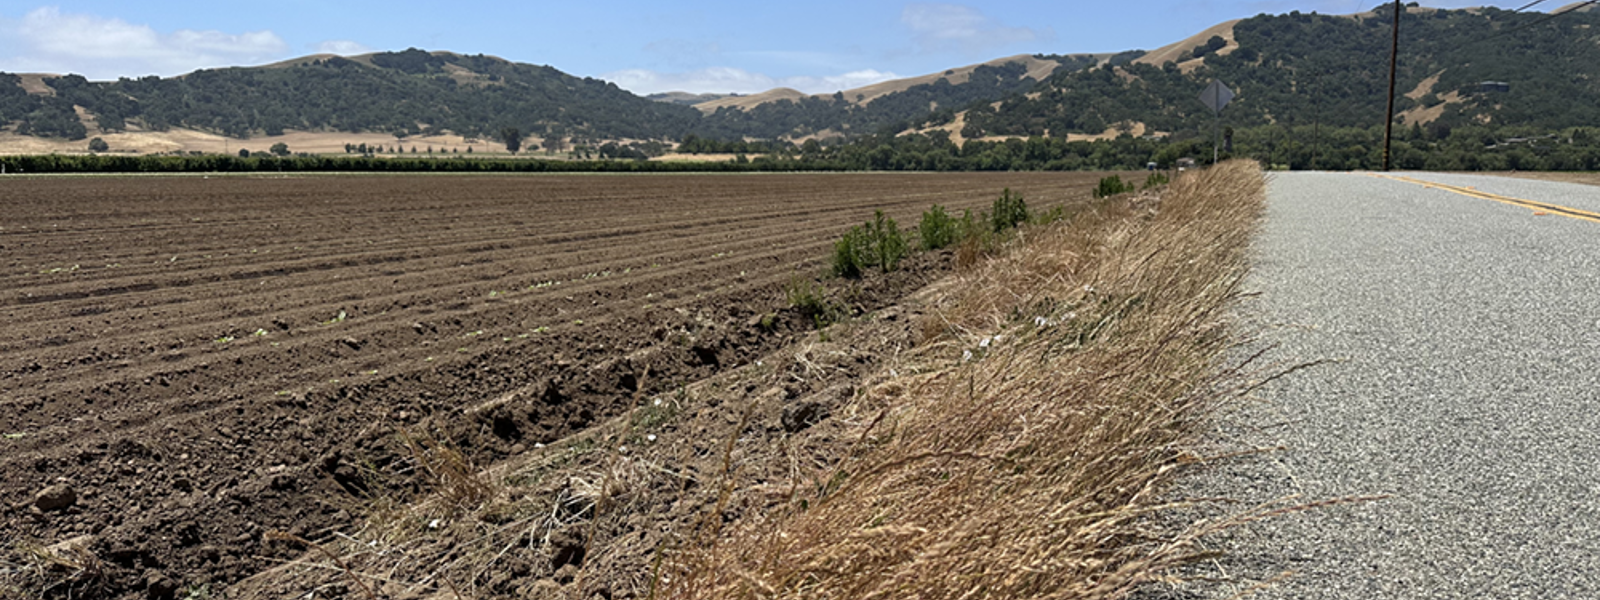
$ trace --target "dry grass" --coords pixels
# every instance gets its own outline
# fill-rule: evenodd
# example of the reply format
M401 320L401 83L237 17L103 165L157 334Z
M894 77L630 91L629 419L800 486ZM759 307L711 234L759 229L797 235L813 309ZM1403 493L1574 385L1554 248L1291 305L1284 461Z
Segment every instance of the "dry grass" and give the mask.
M1515 177L1527 179L1583 184L1600 186L1600 172L1502 172L1480 173L1489 175Z
M1178 180L1161 201L1123 196L1075 209L1052 226L1022 229L991 258L992 245L973 245L961 275L915 295L913 319L850 321L828 329L840 342L798 344L761 361L656 397L635 397L633 412L481 472L435 433L403 432L394 440L401 471L426 493L408 499L383 497L379 480L362 529L304 546L318 551L229 589L230 598L272 598L313 593L362 597L364 587L385 598L590 597L901 597L1115 596L1203 554L1192 542L1207 531L1287 509L1266 506L1247 516L1177 532L1161 517L1163 484L1196 460L1183 450L1218 400L1239 391L1221 368L1228 341L1222 317L1244 268L1242 252L1262 196L1261 174L1251 165L1231 164ZM837 396L832 418L792 436L778 427L779 405ZM891 357L863 371L860 346ZM788 384L815 378L799 398L784 400ZM895 332L902 341L874 343L864 337ZM828 390L848 381L842 397Z
M1160 67L1167 62L1192 63L1186 73L1204 62L1192 58L1193 49L1204 44L1213 36L1220 36L1229 42L1228 52L1237 47L1234 32L1238 20L1230 20L1213 26L1181 41L1154 50L1133 61L1137 64L1145 64Z
M102 593L105 580L105 568L101 561L87 547L89 543L87 536L69 540L47 547L24 543L17 544L15 556L21 560L21 564L10 564L0 560L0 598L18 597L61 597L70 598L92 596Z
M1168 509L1161 492L1184 465L1200 462L1186 451L1211 412L1241 391L1241 380L1223 366L1229 342L1225 317L1246 267L1244 250L1264 197L1264 182L1255 164L1235 162L1180 177L1165 194L1159 211L1120 199L1026 236L1010 253L972 268L950 290L925 331L942 332L922 348L917 375L897 378L857 397L855 409L878 417L864 422L838 467L799 475L793 501L765 519L749 519L665 559L654 593L669 598L803 597L808 598L1094 598L1121 597L1143 583L1169 577L1172 568L1207 555L1193 544L1200 536L1235 521L1197 523L1179 532L1153 518Z

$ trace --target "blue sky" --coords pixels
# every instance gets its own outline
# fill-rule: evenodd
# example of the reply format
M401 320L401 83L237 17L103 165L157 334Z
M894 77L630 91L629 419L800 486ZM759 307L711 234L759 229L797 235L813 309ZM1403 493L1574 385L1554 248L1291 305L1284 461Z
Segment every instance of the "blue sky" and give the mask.
M412 47L494 55L516 61L550 65L571 74L607 79L640 94L672 90L751 93L783 85L819 94L1022 53L1079 53L1150 49L1174 42L1227 19L1293 11L1345 14L1370 9L1379 0L1155 0L951 3L844 0L780 3L741 1L674 4L636 0L539 2L488 0L469 2L275 0L271 2L86 0L37 3L21 0L0 0L0 72L75 72L97 79L154 74L168 76L208 67L263 64L317 52L349 54ZM1422 5L1445 7L1481 5L1485 2L1435 0ZM1568 0L1555 0L1538 8L1552 11ZM1512 9L1524 2L1491 3Z

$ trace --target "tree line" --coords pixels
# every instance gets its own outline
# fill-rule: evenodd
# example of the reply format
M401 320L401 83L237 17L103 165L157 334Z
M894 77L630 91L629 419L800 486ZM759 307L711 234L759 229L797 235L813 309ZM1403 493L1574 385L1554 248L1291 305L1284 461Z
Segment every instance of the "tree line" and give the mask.
M281 171L556 172L926 171L1135 170L1154 165L1169 170L1189 158L1202 165L1210 161L1212 139L1198 136L1157 139L1124 135L1109 140L1075 141L1035 136L997 141L970 140L957 145L945 131L926 133L870 136L851 142L819 143L812 139L799 147L780 145L772 152L717 162L652 161L641 147L609 143L596 148L582 146L581 160L520 160L473 158L460 154L447 158L348 156L288 156L287 148L274 148L274 153L241 152L241 156L212 155L190 156L23 156L0 159L13 172L236 172ZM1486 171L1521 170L1600 171L1600 127L1577 127L1549 133L1537 128L1496 128L1478 125L1455 127L1440 124L1396 128L1392 163L1398 169ZM1220 157L1258 160L1265 168L1335 170L1377 169L1382 166L1382 127L1348 128L1270 125L1227 129L1230 146Z

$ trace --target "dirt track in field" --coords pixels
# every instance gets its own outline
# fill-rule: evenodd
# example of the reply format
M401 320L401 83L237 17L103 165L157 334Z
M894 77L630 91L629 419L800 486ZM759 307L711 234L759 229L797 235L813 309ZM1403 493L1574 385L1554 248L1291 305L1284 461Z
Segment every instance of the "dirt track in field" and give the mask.
M369 483L361 473L393 458L392 437L398 427L449 431L453 442L485 463L570 434L629 407L637 394L674 388L752 359L807 330L807 322L786 310L782 289L794 274L815 275L838 233L881 209L909 227L929 205L983 209L1008 185L1037 208L1085 199L1096 177L1084 174L1011 174L690 176L175 178L0 178L0 436L0 539L49 544L84 535L107 566L106 596L140 594L155 581L234 581L268 565L275 550L260 543L264 531L279 529L312 538L350 522ZM868 278L850 297L861 311L885 305L947 265L948 255L921 255L893 277ZM34 509L34 493L60 481L78 496L70 508L47 512ZM539 410L515 414L495 408L510 398L540 398Z

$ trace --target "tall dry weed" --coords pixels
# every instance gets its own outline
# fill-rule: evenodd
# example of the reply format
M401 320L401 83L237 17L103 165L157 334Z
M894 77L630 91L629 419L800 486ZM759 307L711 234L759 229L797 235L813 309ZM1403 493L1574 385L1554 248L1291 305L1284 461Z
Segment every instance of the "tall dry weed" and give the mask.
M920 371L891 402L863 395L861 413L882 415L858 432L860 442L831 472L808 474L811 492L782 512L724 530L716 539L679 551L662 566L656 595L677 598L1116 598L1202 555L1192 542L1210 529L1201 523L1178 532L1151 517L1165 509L1160 491L1191 458L1185 451L1208 415L1239 388L1223 364L1229 342L1224 314L1246 269L1245 247L1264 198L1264 181L1255 163L1232 162L1177 178L1153 212L1122 202L1101 204L1058 224L1026 232L1027 243L965 272L933 316L944 335L922 350Z

